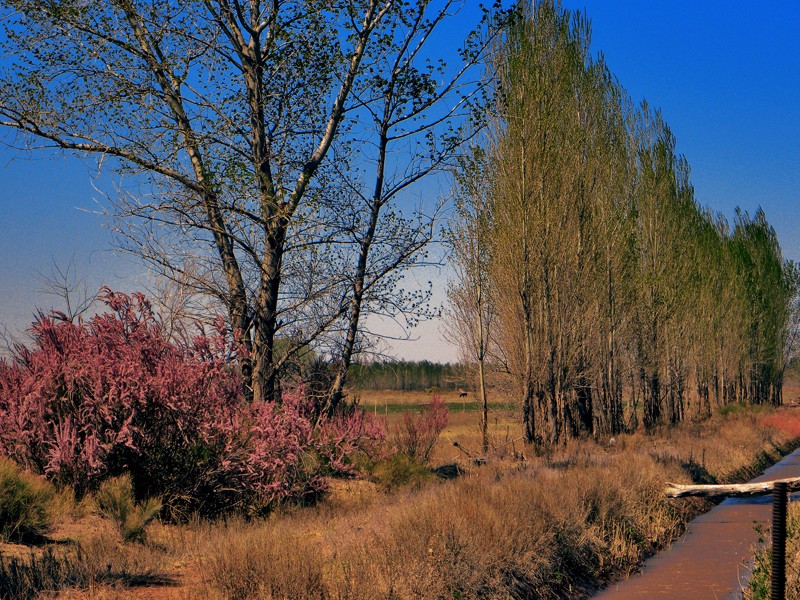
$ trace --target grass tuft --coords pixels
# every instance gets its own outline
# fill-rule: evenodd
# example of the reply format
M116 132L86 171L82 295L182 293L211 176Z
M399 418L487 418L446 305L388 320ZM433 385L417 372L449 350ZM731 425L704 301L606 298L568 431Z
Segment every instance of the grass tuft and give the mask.
M17 557L7 558L0 555L0 598L10 598L24 600L36 598L43 592L54 592L70 587L85 585L84 570L80 568L80 553L76 560L66 556L56 555L52 549L47 549L44 553L37 554L32 552L27 559Z
M54 496L54 489L46 480L26 472L9 460L0 457L0 540L11 541L24 541L41 537L50 527L50 513L49 504Z
M102 515L114 522L124 540L134 542L144 542L145 540L147 526L158 517L163 504L157 499L147 499L139 504L134 501L132 481L129 475L125 474L105 481L95 493L95 500Z

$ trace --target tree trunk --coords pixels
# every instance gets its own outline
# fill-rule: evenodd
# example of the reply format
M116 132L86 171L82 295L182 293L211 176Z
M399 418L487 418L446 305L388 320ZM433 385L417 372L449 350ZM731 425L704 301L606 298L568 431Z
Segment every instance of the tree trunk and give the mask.
M580 434L594 434L594 420L591 385L583 375L580 375L576 389L577 424Z
M646 389L643 422L646 429L650 429L657 425L661 419L660 392L660 382L658 369L654 368L646 381Z
M263 260L259 294L255 305L254 326L253 393L253 401L280 401L277 392L279 385L278 379L280 374L275 367L275 342L278 325L279 292L281 283L282 263L287 223L282 219L271 226L267 236L267 243Z
M485 384L485 370L484 359L482 356L479 360L479 389L481 398L482 412L482 421L481 425L482 429L482 450L485 455L488 451L489 447L488 440L488 409L487 392Z
M523 384L523 418L525 426L525 439L527 443L539 445L540 441L537 436L536 421L537 406L534 400L536 393L533 380L532 353L532 333L530 330L531 325L527 317L524 324L525 330L525 368Z

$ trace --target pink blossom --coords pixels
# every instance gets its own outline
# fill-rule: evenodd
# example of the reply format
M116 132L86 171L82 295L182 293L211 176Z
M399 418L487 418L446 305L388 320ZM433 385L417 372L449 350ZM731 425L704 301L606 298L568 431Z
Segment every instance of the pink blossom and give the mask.
M349 409L329 418L317 418L302 385L286 391L281 403L248 404L243 398L240 372L233 360L247 351L236 346L220 319L209 336L202 331L188 344L168 341L149 301L142 294L125 295L104 288L100 295L111 311L78 323L41 313L31 328L33 346L17 348L15 361L0 360L0 454L63 485L72 485L79 494L96 486L103 478L130 470L138 494L164 496L167 502L188 502L186 508L212 512L234 506L269 507L278 502L317 495L325 489L327 475L351 475L357 453L376 452L384 436L381 427L360 409Z
M433 448L441 433L447 425L449 418L447 406L442 402L440 394L434 392L430 404L426 405L421 413L416 415L410 412L404 413L402 423L395 432L394 440L398 450L424 463L429 461Z

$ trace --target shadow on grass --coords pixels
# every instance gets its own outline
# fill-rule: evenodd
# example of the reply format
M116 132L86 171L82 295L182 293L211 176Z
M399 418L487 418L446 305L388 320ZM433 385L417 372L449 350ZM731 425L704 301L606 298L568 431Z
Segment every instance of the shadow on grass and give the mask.
M108 571L106 574L98 578L98 582L103 584L133 588L150 587L175 587L180 584L177 580L164 574L159 573L145 574L133 574L121 572L119 573Z
M39 554L32 552L28 558L6 557L0 555L0 598L10 598L22 600L30 600L41 597L45 593L54 593L67 589L84 589L93 584L102 584L118 587L173 587L179 585L176 580L162 573L154 572L133 573L112 571L109 564L104 572L92 571L85 560L79 546L74 554L56 554L51 546Z
M464 474L464 469L454 462L450 464L446 464L432 469L433 474L440 478L449 480L454 479Z

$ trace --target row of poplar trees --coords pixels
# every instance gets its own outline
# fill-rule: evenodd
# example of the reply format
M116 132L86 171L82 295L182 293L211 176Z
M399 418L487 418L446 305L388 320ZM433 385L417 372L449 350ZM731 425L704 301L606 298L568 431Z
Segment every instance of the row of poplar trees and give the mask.
M708 416L716 408L732 402L780 404L783 375L790 349L798 272L794 264L783 260L776 235L760 209L753 216L738 210L733 224L696 202L686 158L676 154L675 139L661 115L645 103L635 106L601 57L590 54L590 26L584 14L564 10L557 1L523 3L494 52L490 71L496 83L496 116L484 143L463 160L458 177L455 217L449 231L457 276L450 288L452 328L470 362L477 365L484 399L486 372L510 375L521 398L526 440L541 446L588 434L604 435Z

